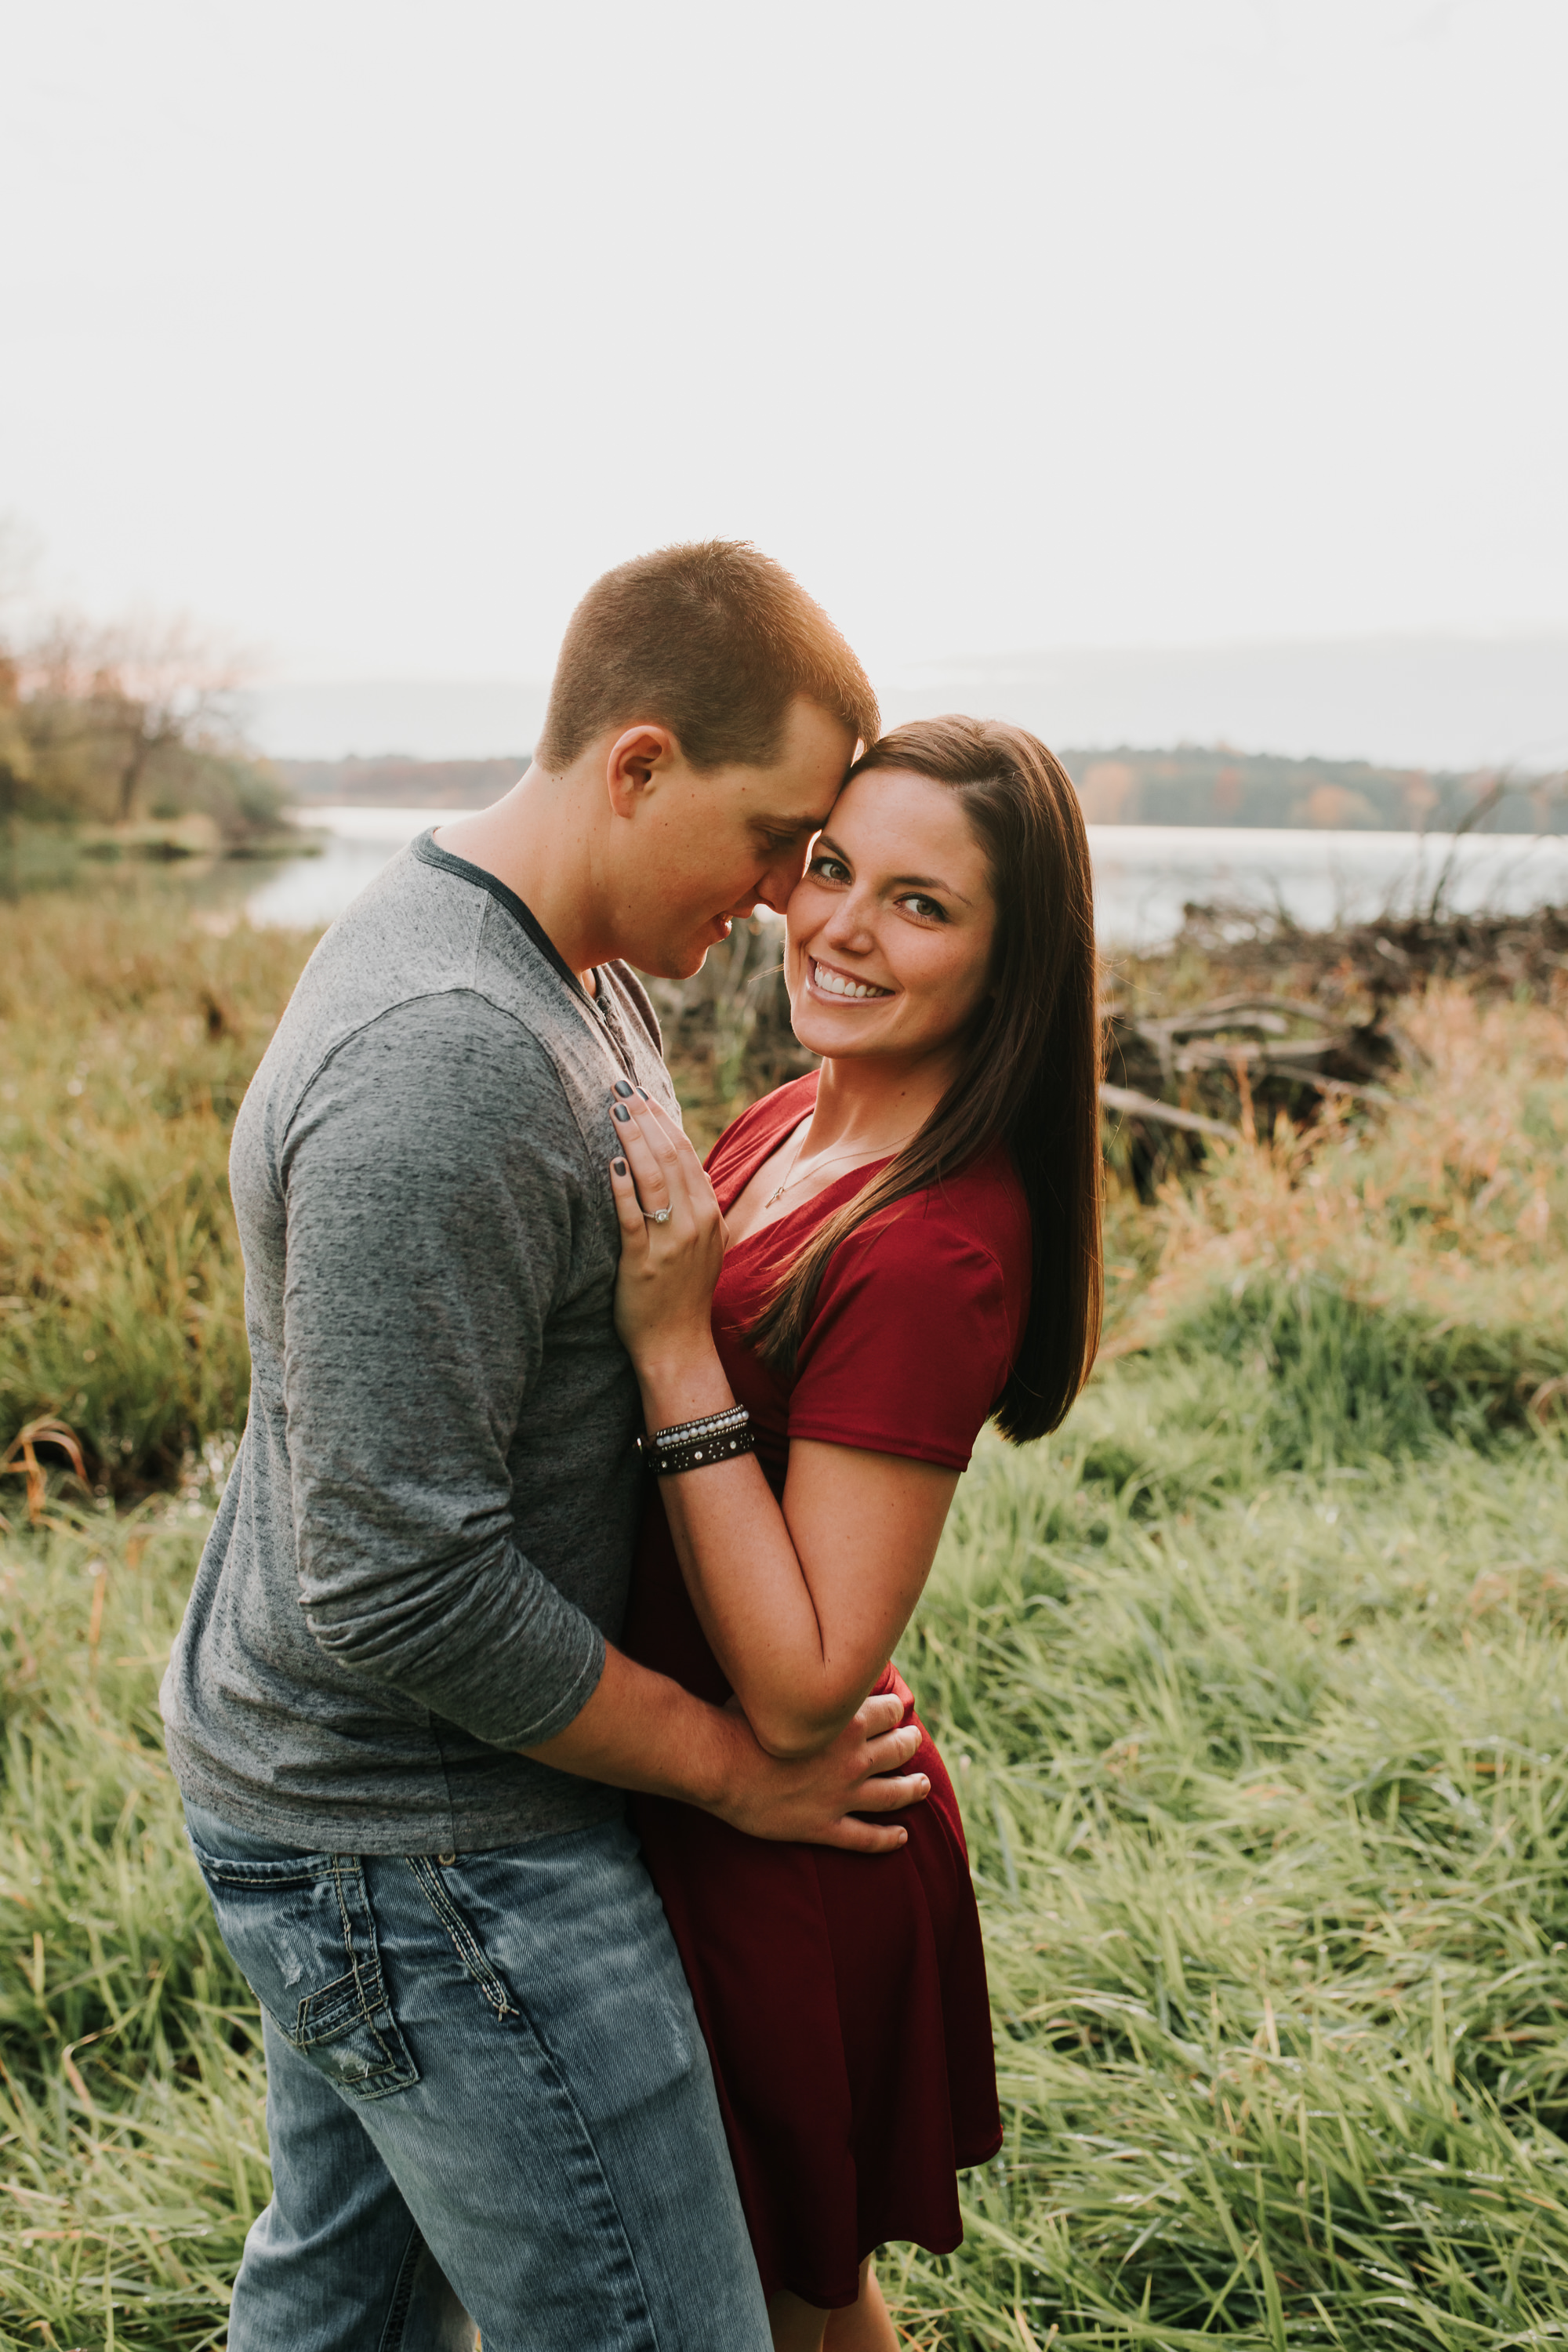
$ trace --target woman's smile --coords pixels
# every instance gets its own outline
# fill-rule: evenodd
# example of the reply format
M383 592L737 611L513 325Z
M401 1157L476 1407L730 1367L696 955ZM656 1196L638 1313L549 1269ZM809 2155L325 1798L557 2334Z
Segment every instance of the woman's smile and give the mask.
M865 980L808 953L810 984L816 992L838 1002L885 999L895 992L891 989Z

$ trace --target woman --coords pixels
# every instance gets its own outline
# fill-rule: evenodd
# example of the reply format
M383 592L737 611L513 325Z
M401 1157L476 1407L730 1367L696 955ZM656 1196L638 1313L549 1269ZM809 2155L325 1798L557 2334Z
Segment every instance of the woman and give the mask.
M911 1696L888 1660L922 1589L959 1475L987 1417L1017 1443L1057 1426L1093 1360L1101 1297L1094 939L1088 849L1074 789L1047 749L1019 729L950 717L887 735L853 769L789 905L785 971L795 1032L823 1065L744 1113L701 1167L672 1122L623 1087L612 1179L624 1236L616 1319L639 1376L656 1471L624 1639L630 1654L715 1701L739 1704L763 1746L786 1757L826 1745L872 1689ZM957 1804L929 1738L910 1767L931 1784L889 1856L758 1842L679 1803L639 1798L634 1811L703 2022L779 2352L892 2352L897 2341L868 2263L877 2244L905 2238L945 2252L961 2240L954 2171L994 2155L1001 2141L980 1935Z

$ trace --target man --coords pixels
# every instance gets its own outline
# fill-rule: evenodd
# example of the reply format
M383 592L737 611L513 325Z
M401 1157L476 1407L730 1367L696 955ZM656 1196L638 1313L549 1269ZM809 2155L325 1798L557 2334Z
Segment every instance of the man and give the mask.
M903 1833L864 1819L921 1799L896 1699L873 1700L826 1755L787 1766L762 1753L742 1718L710 1708L614 1649L640 1503L636 1383L611 1327L618 1232L607 1179L612 1084L674 1106L649 1003L627 966L685 977L756 901L784 906L858 744L877 732L876 698L847 645L786 572L743 545L679 547L620 567L592 588L568 626L535 763L506 800L414 845L349 909L314 952L239 1113L231 1160L254 1371L247 1427L163 1688L169 1749L223 1936L263 2006L275 2195L248 2237L231 2312L231 2352L434 2352L483 2339L487 2352L764 2352L769 2333L689 1995L616 1792L651 1790L706 1807L752 1833L879 1851Z

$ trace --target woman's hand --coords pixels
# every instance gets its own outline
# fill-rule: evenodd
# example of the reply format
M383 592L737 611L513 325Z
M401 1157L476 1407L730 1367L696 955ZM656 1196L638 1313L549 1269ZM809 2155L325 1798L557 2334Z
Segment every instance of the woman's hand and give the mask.
M684 1386L693 1371L709 1371L715 1362L710 1309L727 1241L723 1219L706 1173L685 1134L656 1104L639 1093L615 1100L613 1124L620 1152L611 1165L611 1182L622 1234L622 1248L615 1306L616 1327L646 1387Z

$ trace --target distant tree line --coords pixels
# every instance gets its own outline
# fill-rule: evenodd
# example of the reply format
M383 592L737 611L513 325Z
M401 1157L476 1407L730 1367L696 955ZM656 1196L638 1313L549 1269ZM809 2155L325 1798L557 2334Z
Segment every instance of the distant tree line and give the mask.
M1535 777L1492 772L1466 773L1384 768L1360 761L1300 760L1184 746L1173 751L1069 751L1062 754L1090 823L1442 832L1468 830L1516 834L1568 833L1568 800L1562 775Z

